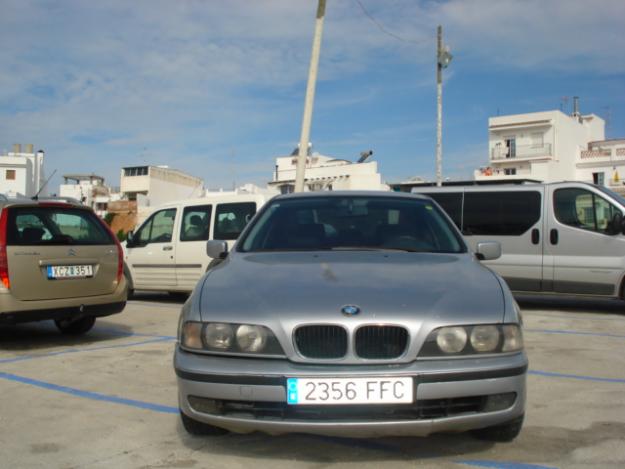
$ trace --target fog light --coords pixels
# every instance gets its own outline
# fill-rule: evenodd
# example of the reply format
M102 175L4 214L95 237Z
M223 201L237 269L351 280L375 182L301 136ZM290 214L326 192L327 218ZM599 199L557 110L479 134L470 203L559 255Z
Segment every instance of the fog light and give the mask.
M490 395L487 398L486 403L483 409L483 412L490 412L502 410L506 409L512 406L516 399L516 393L510 392L511 393L506 393Z
M212 414L217 414L221 413L221 401L199 397L193 396L188 396L188 402L192 409L196 411L201 413Z

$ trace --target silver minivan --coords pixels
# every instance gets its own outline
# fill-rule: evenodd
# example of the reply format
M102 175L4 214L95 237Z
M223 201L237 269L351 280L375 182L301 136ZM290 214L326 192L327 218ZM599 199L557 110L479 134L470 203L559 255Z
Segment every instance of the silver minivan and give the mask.
M564 295L568 294L600 296L624 299L625 257L625 241L623 219L625 211L625 198L601 186L580 182L559 182L561 183L475 186L419 187L412 191L431 196L449 215L461 230L467 242L474 248L478 242L491 239L502 244L502 257L485 263L502 275L513 291Z

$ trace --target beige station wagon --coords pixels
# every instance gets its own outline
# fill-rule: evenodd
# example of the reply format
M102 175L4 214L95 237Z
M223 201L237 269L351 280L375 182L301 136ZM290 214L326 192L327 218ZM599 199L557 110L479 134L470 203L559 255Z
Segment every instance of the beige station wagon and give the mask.
M96 318L121 312L126 304L127 287L123 272L123 253L119 242L106 225L90 208L77 204L53 200L9 199L0 201L0 324L11 324L43 320L54 320L58 328L64 333L79 334L85 333L93 327Z

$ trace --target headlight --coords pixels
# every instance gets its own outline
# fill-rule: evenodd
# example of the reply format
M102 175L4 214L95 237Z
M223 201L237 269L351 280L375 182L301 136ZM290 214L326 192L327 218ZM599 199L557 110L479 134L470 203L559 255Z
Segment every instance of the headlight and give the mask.
M464 348L467 341L467 333L463 327L444 327L439 330L436 338L436 342L440 350L446 353L460 353Z
M470 337L471 345L476 352L491 352L495 350L499 344L500 336L499 329L493 325L485 325L483 326L477 326L473 327Z
M210 323L205 326L204 335L204 341L207 347L211 349L222 350L226 350L230 348L234 339L234 331L232 325L224 323Z
M433 330L428 336L419 353L419 357L432 357L461 356L494 353L517 352L523 349L523 344L521 328L518 324L489 324L483 325L446 326Z
M262 327L253 325L241 325L237 328L236 337L237 343L240 349L245 352L258 352L262 350L266 343L267 335L265 331L266 329Z
M182 324L180 331L180 343L183 348L208 352L232 354L246 354L274 356L284 356L283 350L273 332L266 327L257 325L222 323L205 323L189 321Z

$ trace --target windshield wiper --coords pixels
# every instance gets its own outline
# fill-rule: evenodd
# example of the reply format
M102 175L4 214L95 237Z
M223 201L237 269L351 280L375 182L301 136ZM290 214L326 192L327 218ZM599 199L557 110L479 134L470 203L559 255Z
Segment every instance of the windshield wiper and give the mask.
M361 246L336 246L328 248L329 250L338 251L388 251L411 252L431 252L427 251L410 248L390 247L383 247Z

